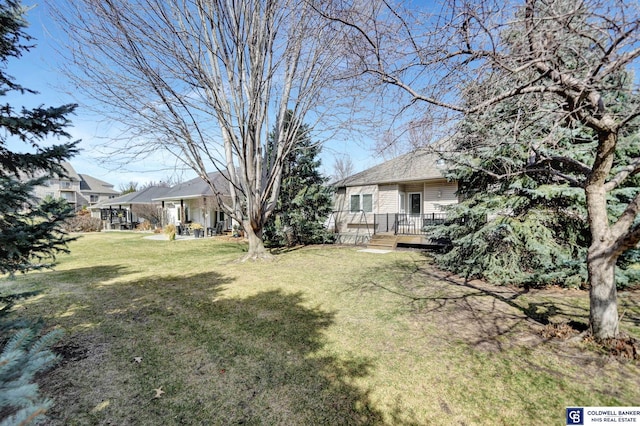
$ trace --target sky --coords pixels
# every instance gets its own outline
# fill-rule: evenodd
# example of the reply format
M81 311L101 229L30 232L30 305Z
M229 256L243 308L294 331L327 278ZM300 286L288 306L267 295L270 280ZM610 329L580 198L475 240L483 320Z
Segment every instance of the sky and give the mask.
M168 179L185 181L196 176L193 171L175 171L176 165L175 159L169 155L156 157L129 163L125 167L111 162L101 154L101 149L113 143L118 134L117 123L110 123L95 115L85 106L88 101L71 92L72 86L60 71L61 58L58 52L64 44L64 33L58 29L48 10L49 3L24 0L23 5L31 8L26 16L29 26L25 32L34 37L36 46L17 60L13 58L9 61L6 72L15 78L16 82L27 88L38 91L37 95L10 93L0 100L15 107L57 106L70 103L79 103L75 115L71 116L72 126L67 129L73 140L81 139L80 146L81 152L70 161L77 173L87 174L112 184L118 189L130 182L141 184L163 181ZM355 173L380 163L384 160L373 153L372 147L363 142L327 141L323 147L321 172L327 176L333 173L333 164L336 157L347 155L352 159ZM23 144L10 144L10 149L21 152L27 147Z

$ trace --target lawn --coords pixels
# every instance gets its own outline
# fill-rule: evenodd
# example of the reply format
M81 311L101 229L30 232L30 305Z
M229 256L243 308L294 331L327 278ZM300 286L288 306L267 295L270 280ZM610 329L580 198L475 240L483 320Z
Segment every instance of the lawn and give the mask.
M43 318L48 329L61 328L66 334L54 349L62 356L58 366L38 378L42 393L54 399L48 425L207 425L254 424L277 425L339 425L564 424L565 406L636 406L640 404L640 369L637 362L602 354L591 344L550 337L546 323L588 323L588 294L574 290L521 290L459 280L434 270L425 254L408 251L380 254L364 253L352 247L310 247L281 253L270 263L235 263L246 248L243 244L207 239L184 241L153 241L135 233L86 234L70 246L71 254L60 256L57 270L20 276L14 281L2 280L2 292L36 291L38 295L22 300L10 314L14 317ZM632 292L620 293L623 332L640 337L640 294Z

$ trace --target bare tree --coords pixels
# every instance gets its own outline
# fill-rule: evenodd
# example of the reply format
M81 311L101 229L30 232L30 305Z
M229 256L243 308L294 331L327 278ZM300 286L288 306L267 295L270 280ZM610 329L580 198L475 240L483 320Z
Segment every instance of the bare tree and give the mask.
M350 156L346 155L341 155L334 158L333 169L333 177L334 181L339 181L344 179L354 174L354 167L353 162Z
M374 150L375 154L387 161L407 153L423 147L432 140L428 131L415 122L411 122L405 125L403 131L395 133L392 129L383 132L376 140Z
M350 58L357 74L366 76L371 83L405 101L403 110L420 104L433 116L458 119L465 114L476 113L512 100L534 95L539 108L547 108L557 119L555 127L586 127L596 144L595 150L580 156L552 156L553 148L558 142L554 130L532 143L532 165L551 174L558 185L581 187L585 193L591 239L587 260L590 289L590 327L597 338L615 337L618 333L619 322L614 270L617 259L624 251L637 245L640 240L640 193L636 190L627 193L626 209L614 219L608 214L607 197L640 171L640 156L635 152L625 164L618 164L616 154L621 134L637 133L640 111L638 78L633 76L640 63L640 20L637 0L527 0L507 2L489 0L473 1L459 0L446 2L442 9L435 11L405 9L386 0L338 5L334 3L315 3L317 10L348 34ZM522 131L515 120L513 134L516 139ZM585 141L576 136L569 140L576 146ZM474 90L489 85L492 91Z
M294 145L298 127L307 119L322 120L330 109L326 100L333 95L335 86L330 86L336 76L339 63L333 50L335 34L307 3L293 0L143 0L71 0L66 8L58 9L57 17L72 42L70 59L74 65L71 76L80 90L93 97L109 116L126 126L126 140L117 150L125 155L125 161L143 158L151 152L160 150L171 153L198 173L218 196L218 203L243 226L249 241L248 259L269 257L262 243L263 225L273 210L278 196L283 162ZM231 203L210 181L208 173L213 169L217 170L228 180ZM275 149L265 149L270 129L275 129ZM288 110L294 124L285 126Z
M127 183L121 183L118 187L119 192L123 195L126 194L138 191L140 189L139 186L138 182L131 181Z

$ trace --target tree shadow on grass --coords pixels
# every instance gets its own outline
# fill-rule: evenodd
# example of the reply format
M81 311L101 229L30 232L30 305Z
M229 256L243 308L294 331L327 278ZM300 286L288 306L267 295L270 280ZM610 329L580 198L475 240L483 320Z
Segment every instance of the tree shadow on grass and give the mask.
M539 292L527 289L504 286L494 286L479 280L468 280L437 269L422 260L415 261L397 261L392 264L367 270L364 275L352 283L352 287L362 291L366 289L379 289L397 296L407 304L412 312L419 314L447 330L447 334L464 340L474 346L500 350L514 343L505 337L513 337L516 330L540 328L550 324L552 319L564 318L569 326L579 331L585 331L588 323L588 310L558 296L551 301L539 296ZM518 337L532 344L541 343L540 332ZM386 275L386 279L377 278Z
M123 276L127 273L132 273L137 272L127 267L116 264L111 265L101 265L77 268L69 269L55 269L47 271L34 272L29 274L28 279L31 282L40 282L44 286L53 283L63 282L73 284L81 284L86 285L105 281Z
M89 299L82 300L83 309L67 320L67 327L92 321L93 327L68 335L57 349L65 358L59 367L40 379L44 392L55 398L56 403L50 414L50 425L69 424L192 424L371 425L386 425L383 413L372 404L369 391L356 386L354 382L371 374L373 367L371 360L351 354L328 351L323 331L334 324L334 314L308 306L302 294L289 294L279 290L259 292L242 298L225 296L225 286L234 283L228 278L214 272L184 276L154 277L139 281L98 287ZM393 424L411 424L398 420L404 412L387 413ZM160 398L154 398L154 388L163 390Z
M334 315L315 308L306 307L302 294L287 294L276 290L264 292L242 299L230 299L220 300L206 308L201 318L209 321L198 321L190 326L194 343L200 339L206 342L206 354L202 354L200 368L212 375L216 385L209 388L208 393L198 395L197 407L207 407L214 424L285 424L289 425L328 424L336 425L343 424L359 425L384 423L382 413L373 407L367 392L351 384L354 379L366 377L373 367L370 361L362 357L328 354L323 351L325 343L322 331L334 323Z
M53 270L32 272L28 277L30 284L26 284L23 290L18 290L0 291L0 320L11 313L17 302L26 300L43 294L52 282L66 281L71 276L76 282L89 283L97 277L101 280L110 279L116 277L121 276L124 268L118 265L105 265L74 269L69 271L61 271ZM17 324L28 324L30 321L25 321L20 318L13 318L9 327L10 328ZM17 281L12 280L2 280L6 283L16 285ZM24 290L25 287L36 287L32 289ZM31 322L37 319L31 318Z

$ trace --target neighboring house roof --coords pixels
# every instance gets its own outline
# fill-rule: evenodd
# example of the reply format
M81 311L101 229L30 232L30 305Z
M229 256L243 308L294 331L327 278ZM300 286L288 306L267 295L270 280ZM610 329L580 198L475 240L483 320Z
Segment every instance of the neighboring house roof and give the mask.
M445 169L444 165L439 164L439 156L430 149L418 149L348 177L340 181L334 183L334 186L339 187L368 185L401 182L408 182L444 178L443 173Z
M187 199L199 198L206 196L215 196L215 195L207 183L200 177L178 184L171 188L163 195L154 199L160 201ZM229 189L228 182L224 176L218 172L207 173L210 180L211 180L217 190L222 194L229 194Z
M119 192L113 189L113 185L106 182L85 174L79 174L80 182L80 192L91 192L103 194L119 194Z
M140 204L153 204L158 197L161 197L167 193L172 188L160 186L151 186L139 191L128 193L118 197L103 201L93 206L93 208L102 208L112 206Z
M64 168L69 179L72 180L77 181L81 181L80 177L73 167L69 162L64 161L60 163Z

